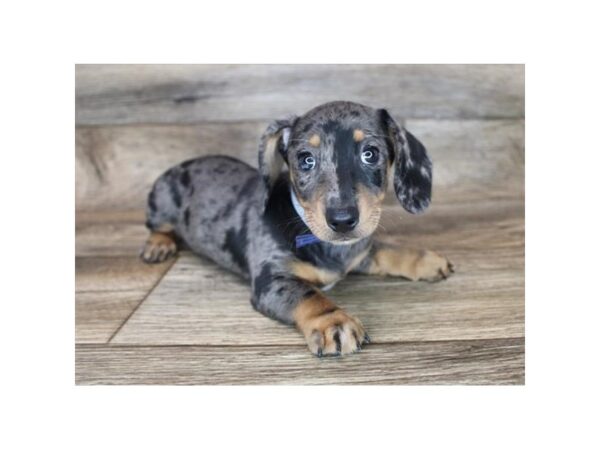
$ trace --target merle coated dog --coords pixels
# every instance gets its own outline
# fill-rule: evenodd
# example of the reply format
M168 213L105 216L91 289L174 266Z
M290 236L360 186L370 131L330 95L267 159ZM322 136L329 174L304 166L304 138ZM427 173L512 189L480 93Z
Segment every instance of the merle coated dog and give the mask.
M296 326L305 337L310 351L319 356L347 354L361 349L370 339L360 321L336 305L322 293L350 272L404 277L411 280L435 281L447 278L454 268L445 257L431 251L395 248L379 243L372 236L378 225L389 173L393 171L394 191L401 205L411 213L420 213L430 204L432 184L432 165L424 147L414 136L396 123L385 110L348 102L332 102L317 107L300 117L293 117L271 123L260 140L258 170L236 159L224 156L210 156L187 161L170 169L157 179L148 197L147 226L152 232L141 253L142 259L149 263L161 262L176 253L178 245L185 244L193 251L250 280L252 288L251 303L256 310L276 320Z

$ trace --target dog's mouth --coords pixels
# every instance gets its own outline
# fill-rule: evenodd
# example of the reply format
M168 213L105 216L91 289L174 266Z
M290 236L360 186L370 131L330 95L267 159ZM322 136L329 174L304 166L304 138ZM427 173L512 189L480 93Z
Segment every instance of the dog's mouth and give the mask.
M356 234L353 233L349 234L344 234L339 237L332 240L333 241L327 241L334 244L343 245L349 245L359 241L364 238L369 236L357 236Z

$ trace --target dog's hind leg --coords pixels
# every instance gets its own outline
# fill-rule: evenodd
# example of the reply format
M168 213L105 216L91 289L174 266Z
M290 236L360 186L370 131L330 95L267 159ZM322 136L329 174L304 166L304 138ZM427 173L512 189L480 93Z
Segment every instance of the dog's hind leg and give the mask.
M140 256L145 263L159 263L164 261L170 257L175 255L177 251L177 245L173 233L152 232L143 247L140 253Z
M153 231L151 232L140 253L140 256L145 263L159 263L164 261L170 257L175 255L177 251L177 245L175 235L171 228L170 232L168 226L164 226L160 231Z
M146 213L147 217L146 226L150 231L150 235L143 247L140 253L141 259L147 263L159 263L164 261L170 257L175 255L177 251L177 241L174 229L177 222L182 199L180 188L174 176L174 170L172 169L161 176L154 185L148 197Z

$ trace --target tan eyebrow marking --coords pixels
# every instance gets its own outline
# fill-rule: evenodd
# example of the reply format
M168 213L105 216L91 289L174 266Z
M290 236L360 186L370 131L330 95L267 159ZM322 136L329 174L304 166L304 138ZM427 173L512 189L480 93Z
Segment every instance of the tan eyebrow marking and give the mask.
M310 138L308 142L313 147L318 147L320 144L320 136L317 134L313 134Z
M363 131L359 129L355 129L353 135L354 140L357 142L361 142L365 137L364 131Z

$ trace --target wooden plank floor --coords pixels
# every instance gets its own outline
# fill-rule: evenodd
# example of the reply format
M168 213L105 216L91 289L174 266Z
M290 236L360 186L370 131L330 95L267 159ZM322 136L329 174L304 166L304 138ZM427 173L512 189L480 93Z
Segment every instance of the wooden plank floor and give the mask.
M432 342L411 342L371 345L361 353L347 358L316 358L306 351L305 346L263 346L253 345L232 347L228 346L164 346L78 345L76 362L77 382L88 384L479 384L523 384L524 338L515 339L467 340Z
M302 66L77 66L76 175L76 383L87 384L524 384L524 173L523 66L335 66ZM206 260L184 251L175 261L153 266L143 265L136 257L145 236L143 208L145 196L153 180L169 166L187 158L212 153L230 154L255 165L257 141L269 118L291 112L298 113L334 94L389 108L405 118L406 127L425 142L434 162L434 203L423 216L409 216L388 196L382 222L381 238L395 243L435 249L447 254L457 266L457 273L445 282L433 284L360 276L349 277L329 292L335 300L362 320L374 341L360 353L344 358L316 358L309 354L296 330L260 316L251 308L247 283ZM365 90L364 77L379 79L380 85ZM300 102L293 90L304 92Z

